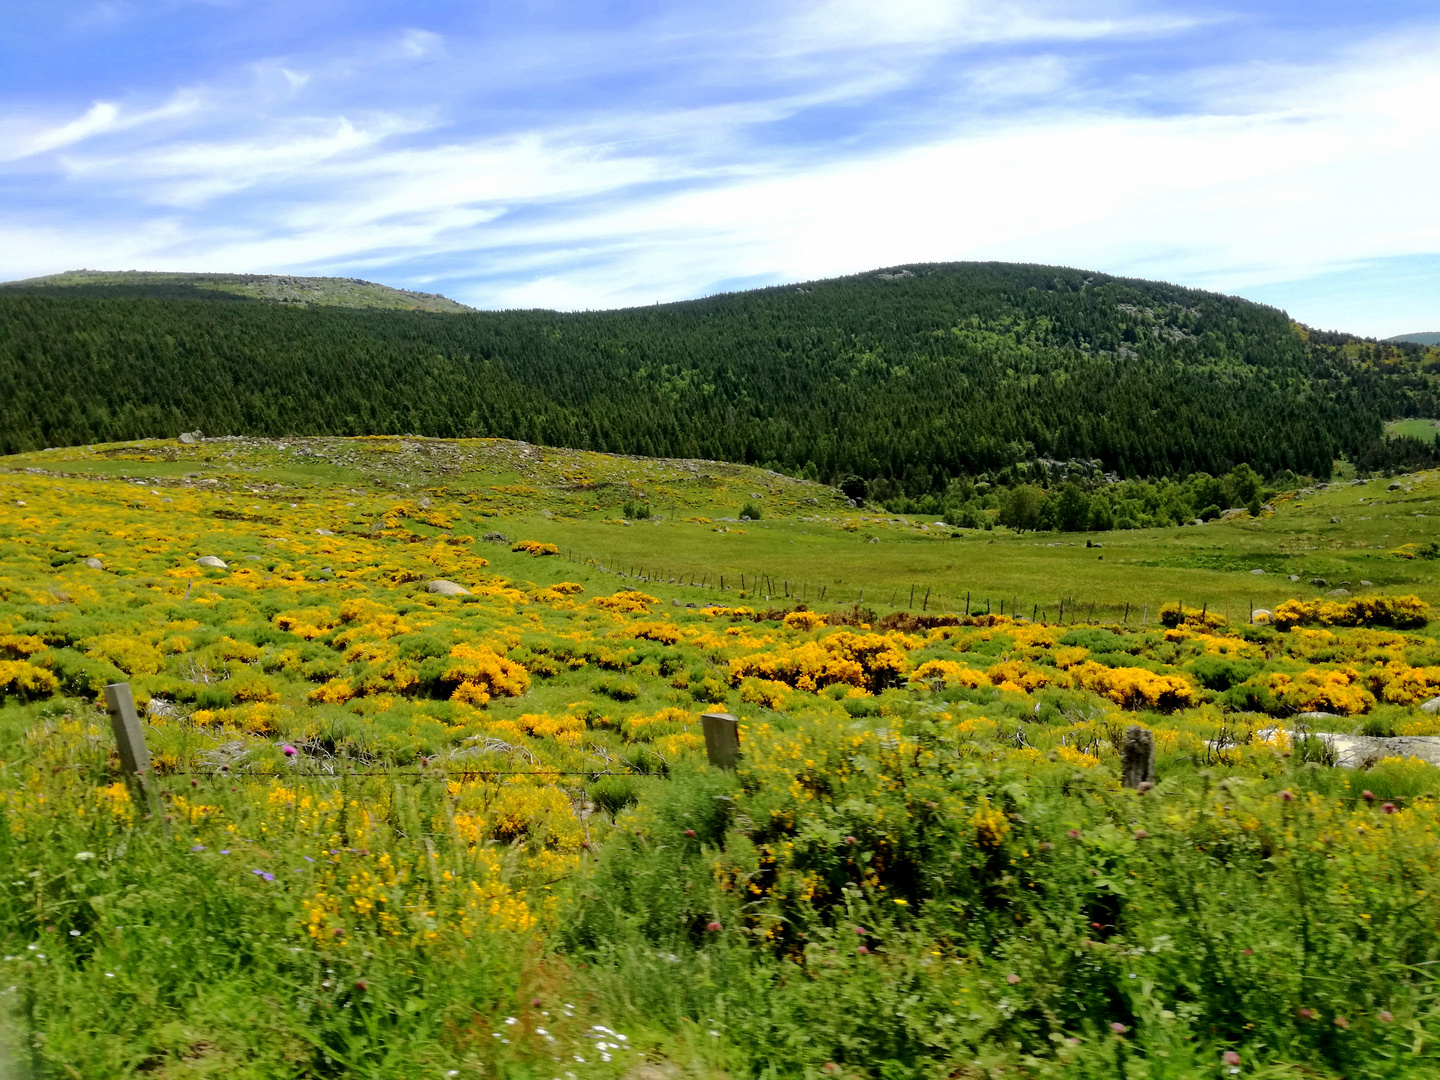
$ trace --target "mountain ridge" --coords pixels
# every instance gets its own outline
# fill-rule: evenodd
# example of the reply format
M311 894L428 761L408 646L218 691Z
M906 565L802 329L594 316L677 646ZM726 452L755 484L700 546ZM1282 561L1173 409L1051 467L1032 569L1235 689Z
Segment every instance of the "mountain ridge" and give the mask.
M424 311L256 302L194 303L172 297L118 295L94 284L0 290L0 448L7 452L204 430L211 435L393 434L500 437L576 449L761 464L834 482L853 475L888 481L908 493L1041 461L1093 461L1124 476L1223 473L1243 461L1265 471L1328 475L1334 457L1366 453L1391 417L1440 415L1420 346L1359 343L1344 335L1308 334L1278 309L1199 290L1060 266L931 262L612 312L466 311L440 317Z
M357 278L266 274L202 273L150 271L98 271L85 269L0 283L0 293L99 299L186 299L220 301L248 300L287 304L458 313L476 310L442 295L401 289Z

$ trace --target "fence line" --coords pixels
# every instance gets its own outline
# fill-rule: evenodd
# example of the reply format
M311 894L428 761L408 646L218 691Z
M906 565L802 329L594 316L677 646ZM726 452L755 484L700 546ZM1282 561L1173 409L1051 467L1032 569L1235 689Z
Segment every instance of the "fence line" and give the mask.
M1130 626L1131 617L1138 617L1138 626L1151 626L1149 610L1153 603L1128 600L1103 603L1097 600L1080 601L1072 594L1058 596L1053 606L1027 598L1032 611L1027 618L1018 595L981 597L969 589L962 596L947 594L935 587L912 583L903 609L930 615L929 606L937 606L936 614L976 614L982 602L985 614L999 613L1049 626L1052 610L1056 615L1053 626L1111 623ZM726 573L699 572L678 572L629 564L629 570L611 567L597 555L568 550L567 561L642 584L661 584L674 587L703 589L712 594L731 591L735 577L739 577L741 600L771 602L787 600L805 603L864 604L866 589L883 597L883 589L858 585L853 599L828 598L828 584L780 579L778 583L770 575L747 570L731 577L731 584L726 584ZM900 587L894 587L887 606L895 611ZM1247 600L1247 623L1253 623L1254 600ZM1208 601L1201 601L1199 608L1191 608L1208 614ZM1229 623L1229 599L1224 600L1225 619ZM1171 602L1161 599L1156 611Z

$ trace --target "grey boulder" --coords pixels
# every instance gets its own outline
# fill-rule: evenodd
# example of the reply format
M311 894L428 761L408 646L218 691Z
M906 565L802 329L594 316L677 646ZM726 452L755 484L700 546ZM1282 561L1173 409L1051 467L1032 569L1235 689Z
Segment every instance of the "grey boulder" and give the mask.
M429 581L427 591L434 594L453 596L471 595L469 590L454 582L443 579Z

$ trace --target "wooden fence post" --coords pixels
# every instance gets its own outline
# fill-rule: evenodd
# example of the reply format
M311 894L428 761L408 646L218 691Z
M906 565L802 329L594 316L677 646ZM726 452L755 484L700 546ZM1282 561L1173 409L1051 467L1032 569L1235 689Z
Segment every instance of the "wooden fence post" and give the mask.
M1122 742L1122 782L1125 787L1138 788L1141 784L1154 785L1154 748L1152 731L1133 724L1125 732Z
M128 682L105 685L103 691L121 763L122 773L134 793L140 796L147 808L152 808L153 794L147 783L151 760L135 708L132 692Z
M739 724L738 718L731 714L722 712L711 712L702 715L702 724L709 763L720 768L733 769L740 755Z

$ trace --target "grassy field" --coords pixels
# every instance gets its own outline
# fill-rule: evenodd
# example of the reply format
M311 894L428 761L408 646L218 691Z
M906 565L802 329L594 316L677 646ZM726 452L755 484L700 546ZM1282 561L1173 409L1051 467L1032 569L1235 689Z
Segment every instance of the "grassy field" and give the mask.
M1440 421L1428 419L1403 419L1389 422L1386 426L1386 433L1391 436L1400 436L1418 439L1426 441L1433 441L1435 437L1440 431Z
M1196 527L1069 536L942 528L853 508L830 489L738 465L608 457L495 441L240 439L51 450L0 461L0 985L22 1076L535 1078L1147 1076L1434 1076L1440 1051L1437 770L1401 756L1345 771L1313 731L1440 736L1423 702L1440 694L1429 517L1436 475L1334 486L1277 500L1274 512ZM97 694L118 680L132 685L155 766L144 790L125 783ZM740 718L744 758L734 774L707 766L699 714L719 706ZM1120 785L1118 752L1132 725L1151 732L1158 784L1143 792ZM624 523L626 503L656 515Z
M659 461L536 447L501 440L303 439L286 442L227 440L191 447L159 442L20 455L6 460L11 470L40 469L65 477L105 476L212 493L222 499L245 501L283 524L291 502L342 484L352 497L344 508L347 528L368 522L401 494L454 502L456 528L472 532L522 530L611 571L644 573L646 585L689 602L735 595L743 574L748 595L816 600L823 588L826 604L863 602L878 611L900 610L919 609L930 590L928 610L954 611L985 604L1058 618L1061 601L1074 613L1132 620L1176 601L1234 616L1293 597L1314 598L1336 588L1410 592L1439 601L1434 563L1404 556L1440 535L1440 477L1430 474L1358 484L1341 482L1311 494L1281 496L1274 512L1196 526L1090 534L1015 534L1007 530L958 530L849 508L833 489L752 468L715 462ZM657 517L627 523L621 515L626 502L648 503ZM762 507L761 521L736 521L746 502Z

